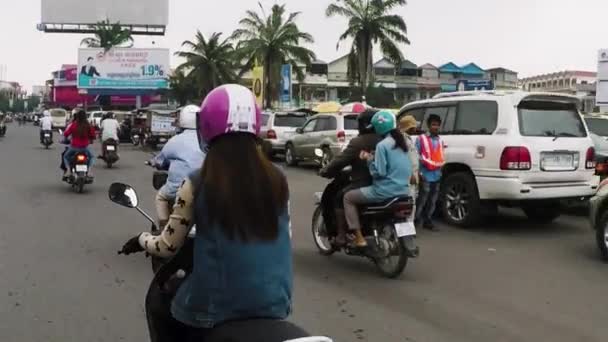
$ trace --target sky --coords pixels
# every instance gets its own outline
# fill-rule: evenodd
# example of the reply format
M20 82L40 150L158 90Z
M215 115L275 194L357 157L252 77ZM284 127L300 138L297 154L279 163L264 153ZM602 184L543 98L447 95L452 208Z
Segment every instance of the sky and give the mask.
M402 47L404 57L419 65L430 63L437 65L452 61L459 65L473 61L483 68L505 67L519 72L520 77L563 70L597 70L597 50L608 47L608 0L409 0L407 5L395 11L406 20L411 45ZM21 82L29 92L33 85L42 85L60 65L76 63L78 44L87 35L44 33L35 30L40 20L41 0L0 0L0 65L6 65L6 80ZM247 9L258 10L256 0L169 0L169 23L165 37L151 37L135 36L137 47L164 47L176 52L184 40L193 38L197 29L207 36L216 31L228 36L237 26ZM298 21L300 29L313 35L316 41L311 47L319 59L329 62L348 52L351 42L345 41L336 49L339 35L346 29L346 21L340 18L325 18L325 9L332 0L260 0L267 9L275 3L286 4L289 12L302 11ZM172 67L177 66L181 61L172 55ZM373 59L381 59L377 50ZM147 0L126 0L143 2Z

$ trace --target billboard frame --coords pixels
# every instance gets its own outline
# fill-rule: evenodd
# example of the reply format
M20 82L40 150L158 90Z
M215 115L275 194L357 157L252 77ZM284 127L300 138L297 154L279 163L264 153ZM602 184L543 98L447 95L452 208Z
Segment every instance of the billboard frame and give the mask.
M37 30L47 33L69 33L88 34L95 33L96 31L92 24L56 24L47 23L43 24L37 24ZM164 36L166 31L166 26L146 25L123 25L119 25L124 29L128 29L132 35Z

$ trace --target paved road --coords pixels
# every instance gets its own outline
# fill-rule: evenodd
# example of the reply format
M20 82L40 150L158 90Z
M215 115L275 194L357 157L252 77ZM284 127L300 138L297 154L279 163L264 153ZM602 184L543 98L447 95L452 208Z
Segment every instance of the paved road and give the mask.
M421 232L418 240L422 250L420 259L411 261L401 279L389 280L379 277L371 264L363 260L337 255L327 258L317 254L310 233L312 192L322 188L324 180L317 178L310 169L287 169L292 196L296 287L294 320L309 330L333 336L338 341L604 341L608 331L608 266L598 260L591 233L584 217L566 216L547 226L532 226L516 211L507 211L481 229L465 230L443 226L440 233ZM113 204L107 200L106 189L112 181L122 181L133 185L138 191L144 208L153 209L153 190L151 186L151 171L143 165L146 154L128 147L121 149L122 158L116 169L106 170L99 163L95 168L96 183L88 187L85 194L75 194L59 180L58 161L61 145L46 152L37 143L36 127L11 125L5 138L0 138L0 277L0 342L56 341L145 341L147 337L143 312L143 298L151 274L148 261L142 256L122 257L115 253L125 239L146 228L148 223L137 213Z

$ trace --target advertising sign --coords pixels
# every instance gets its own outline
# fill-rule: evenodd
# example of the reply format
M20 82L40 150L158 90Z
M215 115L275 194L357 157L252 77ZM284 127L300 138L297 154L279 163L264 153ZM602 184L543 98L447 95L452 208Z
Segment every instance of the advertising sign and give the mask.
M598 56L598 67L596 97L596 105L604 107L608 105L608 49L604 49L599 51Z
M167 72L169 71L169 49L148 49L116 48L106 52L102 49L79 49L78 66L78 79L77 84L79 89L167 89L169 85Z
M168 22L168 0L94 0L41 0L41 24L94 24L107 19L113 23L119 22L123 25L131 25L166 26Z
M254 67L252 73L252 91L256 97L256 101L259 107L263 109L264 95L264 88L263 84L264 76L264 72L263 67L259 66L260 67Z
M481 79L479 80L462 80L458 81L456 87L457 91L461 91L490 90L494 90L494 84L492 80L485 80Z
M292 94L292 65L288 64L283 64L281 71L281 91L280 98L281 102L286 103L291 102Z

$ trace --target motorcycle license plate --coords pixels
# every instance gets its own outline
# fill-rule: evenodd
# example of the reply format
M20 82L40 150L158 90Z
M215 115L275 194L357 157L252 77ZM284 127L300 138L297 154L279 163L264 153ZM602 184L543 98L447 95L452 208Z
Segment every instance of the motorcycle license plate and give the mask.
M108 145L106 148L107 148L107 151L115 151L115 146Z
M45 139L46 138L50 138L50 134L46 133L48 134L44 134Z
M139 137L139 135L134 135L133 138L138 139Z
M396 223L395 226L396 232L398 237L413 236L417 235L416 234L416 229L413 222L410 221L406 222Z
M76 172L87 172L88 170L88 169L87 165L76 165L75 168Z

